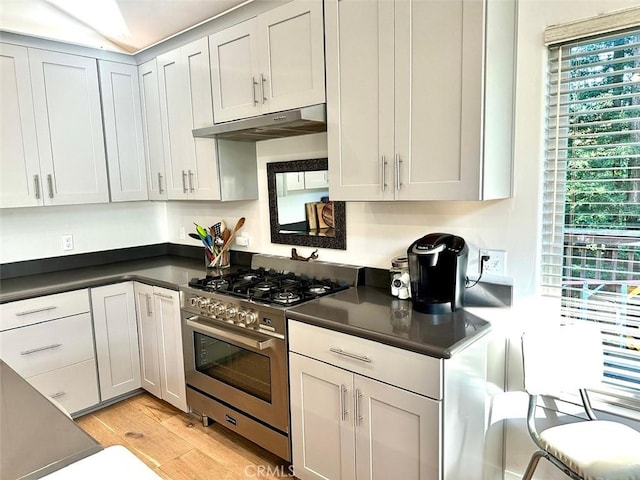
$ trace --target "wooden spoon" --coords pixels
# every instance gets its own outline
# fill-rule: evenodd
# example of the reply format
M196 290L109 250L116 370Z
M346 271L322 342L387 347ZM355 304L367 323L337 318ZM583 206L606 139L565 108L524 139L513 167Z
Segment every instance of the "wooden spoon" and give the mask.
M228 238L225 242L222 248L218 254L215 258L211 263L214 267L218 261L223 254L230 246L232 241L236 234L239 229L241 229L245 222L245 217L241 217L237 222L234 228L231 232Z

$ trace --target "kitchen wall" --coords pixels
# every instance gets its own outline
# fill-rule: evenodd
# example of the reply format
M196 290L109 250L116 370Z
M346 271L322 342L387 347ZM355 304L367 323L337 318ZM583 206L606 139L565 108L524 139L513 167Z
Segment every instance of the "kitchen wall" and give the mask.
M122 203L0 209L0 263L5 263L113 249L167 242L166 207L163 202L126 202ZM62 251L62 238L63 234L73 234L74 251Z

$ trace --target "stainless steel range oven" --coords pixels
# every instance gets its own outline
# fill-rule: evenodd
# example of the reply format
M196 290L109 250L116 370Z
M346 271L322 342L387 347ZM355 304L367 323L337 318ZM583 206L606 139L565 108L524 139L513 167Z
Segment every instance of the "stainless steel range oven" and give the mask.
M180 287L187 401L191 409L201 414L205 425L212 419L290 462L288 376L286 334L286 308L357 285L359 269L351 266L322 263L294 262L286 258L263 255L253 255L251 269L238 271L230 275L212 276L191 280L188 286Z

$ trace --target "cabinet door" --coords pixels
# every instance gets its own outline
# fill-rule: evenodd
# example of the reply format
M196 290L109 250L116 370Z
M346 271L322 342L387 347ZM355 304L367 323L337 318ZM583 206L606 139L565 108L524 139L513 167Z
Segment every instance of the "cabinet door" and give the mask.
M285 184L285 192L303 190L305 189L305 176L306 172L284 172Z
M187 182L187 163L185 158L187 154L186 103L190 101L187 97L187 93L185 89L184 72L179 49L157 56L158 77L160 96L160 108L162 132L162 140L166 178L167 199L187 199L189 192Z
M192 129L213 125L213 113L207 38L204 38L178 49L157 57L159 75L160 105L168 199L181 199L216 200L220 198L215 140L203 138L193 138Z
M158 330L158 339L161 385L161 398L183 411L188 412L186 400L186 389L180 311L179 292L156 287L154 287L154 297L155 319Z
M134 390L141 387L140 366L140 361L134 292L132 282L125 282L91 289L91 295L100 388L102 401L107 400Z
M211 74L213 93L214 121L218 123L254 116L261 113L262 98L258 53L257 23L255 17L214 34L209 37L209 46L211 58Z
M258 17L258 25L261 65L260 69L261 75L260 81L264 102L263 111L275 112L297 107L325 102L325 70L322 0L311 1L294 1L266 12Z
M304 177L305 189L328 188L328 173L325 169L324 171L304 171Z
M40 163L45 187L44 202L51 205L76 204L108 202L109 198L97 66L96 59L29 48L29 59L32 75L32 86Z
M353 375L349 372L295 353L290 353L291 430L293 463L295 476L303 480L317 479L344 480L356 478L355 461L353 394ZM411 478L391 476L386 478Z
M208 42L206 37L180 48L183 57L186 103L187 116L185 125L187 149L186 153L188 161L187 172L187 178L190 198L196 200L220 200L219 176L217 161L216 140L205 138L194 138L192 134L193 129L209 126L213 125L213 109Z
M364 479L410 478L420 480L432 480L440 478L440 460L441 456L440 445L440 402L355 374L355 404L357 477Z
M332 200L388 200L394 198L393 164L395 155L394 140L394 29L393 21L394 5L390 1L326 0L325 5L325 27L327 67L327 126L330 196Z
M24 47L7 44L0 44L0 96L2 103L0 110L0 168L2 172L0 176L0 207L38 206L43 204L35 122L31 86L31 78L29 69L28 50Z
M135 283L134 287L139 339L139 343L141 374L141 387L160 399L162 397L161 388L159 359L158 336L158 329L154 314L155 304L153 294L153 287L142 283Z
M140 99L137 66L100 60L99 64L100 84L103 110L104 130L109 176L110 193L112 202L148 200Z
M445 2L434 2L423 0L397 0L396 4L395 27L396 108L395 113L396 151L400 162L396 169L399 173L397 199L406 200L477 200L481 198L482 131L483 47L483 2L464 0L453 0ZM437 65L448 66L440 70Z
M156 59L152 59L138 67L141 103L143 135L147 174L147 187L150 200L167 200L164 159L162 127L160 113L160 97L158 85L158 76Z

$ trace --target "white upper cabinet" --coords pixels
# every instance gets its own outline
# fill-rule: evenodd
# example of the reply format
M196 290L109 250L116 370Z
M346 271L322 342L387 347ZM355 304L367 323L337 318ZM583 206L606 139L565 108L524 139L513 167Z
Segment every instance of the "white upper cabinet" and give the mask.
M295 0L210 36L212 82L214 94L214 115L216 123L325 102L323 25L321 0L305 1Z
M29 59L40 164L45 205L79 204L108 202L109 198L97 66L96 59L36 49L29 49Z
M27 48L8 44L0 44L0 96L2 104L0 110L0 166L2 173L0 177L0 207L35 206L43 204L41 186L41 181L33 103Z
M511 192L512 131L515 3L510 1L484 0L454 0L443 2L419 0L372 1L344 0L328 0L325 4L325 30L327 46L327 101L330 192L333 200L481 200L509 197Z
M160 111L160 100L158 86L158 76L156 58L138 66L140 89L143 134L147 173L147 182L149 200L167 200L162 130Z
M160 98L160 113L165 164L167 197L173 199L220 200L220 192L215 141L211 139L193 137L192 129L213 125L213 116L208 43L206 37L157 57L157 62Z
M2 100L0 121L1 157L1 181L0 206L7 207L76 204L108 202L109 198L97 65L95 59L5 44L0 46L0 96Z
M99 60L99 68L107 159L111 197L112 202L144 200L148 200L140 96L138 82L138 70L136 66Z

